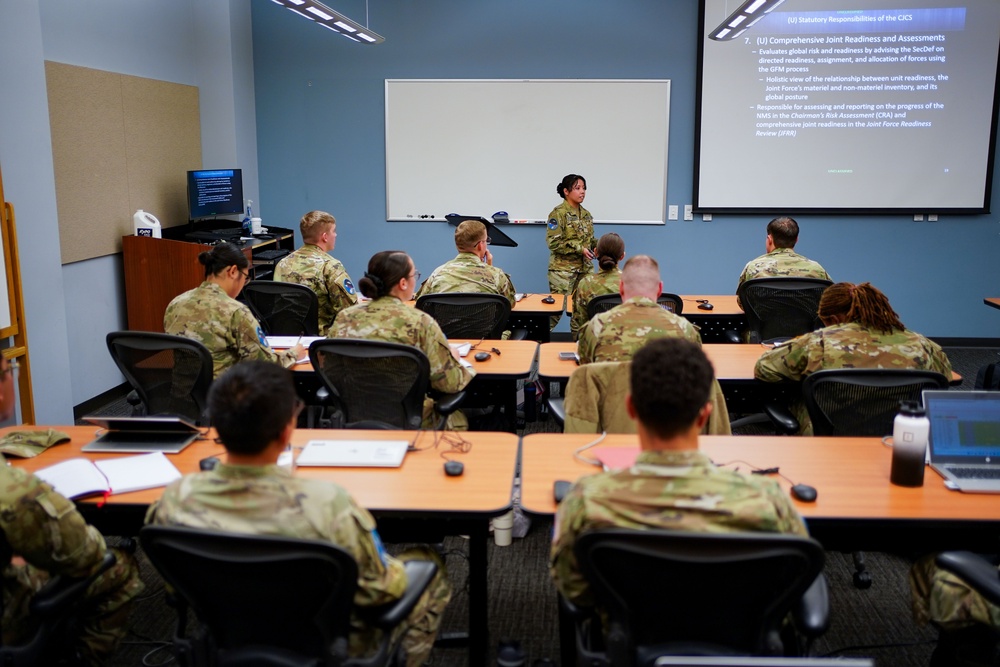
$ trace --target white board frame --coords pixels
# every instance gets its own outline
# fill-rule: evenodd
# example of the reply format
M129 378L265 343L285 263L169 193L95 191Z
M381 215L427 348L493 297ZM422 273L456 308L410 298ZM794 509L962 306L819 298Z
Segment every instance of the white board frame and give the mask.
M665 224L668 167L670 79L385 79L386 220L391 221L439 220L449 213L489 216L498 211L507 211L512 221L541 223L560 201L555 188L564 175L575 172L587 178L589 191L585 205L597 223L636 224Z

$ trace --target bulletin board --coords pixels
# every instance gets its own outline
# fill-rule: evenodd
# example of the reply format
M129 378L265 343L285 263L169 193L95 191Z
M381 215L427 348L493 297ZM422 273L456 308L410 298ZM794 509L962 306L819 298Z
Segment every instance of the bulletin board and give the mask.
M141 208L157 216L164 227L187 222L186 171L202 167L198 87L46 61L46 72L62 264L121 252L121 236L132 234L132 213Z

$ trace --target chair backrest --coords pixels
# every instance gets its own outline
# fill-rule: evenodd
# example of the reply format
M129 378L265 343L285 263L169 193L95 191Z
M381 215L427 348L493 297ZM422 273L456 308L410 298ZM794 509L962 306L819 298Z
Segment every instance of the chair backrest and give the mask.
M186 417L199 425L207 425L207 394L213 378L213 361L210 353L204 345L190 338L160 333L133 331L110 332L105 339L112 358L144 404L148 415L168 414Z
M670 531L613 529L584 533L574 548L582 572L590 585L598 606L609 614L608 652L613 664L642 664L645 656L663 652L699 655L699 651L767 654L775 649L774 636L781 627L787 613L819 575L823 567L824 549L814 540L797 536L765 533L699 533Z
M329 542L278 537L227 533L168 526L145 526L140 533L143 550L156 569L183 603L192 608L209 634L208 644L222 657L228 652L244 653L255 658L257 662L240 664L273 664L263 659L270 654L288 656L286 652L316 658L316 665L338 665L346 656L350 614L357 585L357 566L352 556Z
M819 302L823 292L833 282L814 278L772 277L747 280L739 286L737 294L746 315L751 343L757 343L775 338L794 337L822 327L817 314Z
M605 312L621 304L622 300L620 294L606 294L593 297L587 304L587 308L588 320L593 318L597 314ZM676 315L681 315L683 310L683 301L681 297L675 294L669 293L661 293L656 302L666 310Z
M294 335L319 336L318 323L318 298L310 288L303 285L265 280L254 280L244 286L242 294L248 305L267 335Z
M629 385L631 361L599 362L586 364L575 368L565 389L564 414L564 433L636 433L636 423L628 414L625 403L625 397L629 392Z
M511 311L510 301L504 296L496 294L464 293L441 293L423 295L417 299L416 307L430 314L438 323L447 338L500 339L505 328Z
M870 369L847 368L822 370L811 374L802 381L802 394L816 435L851 436L881 436L892 433L894 420L902 400L920 402L923 389L948 389L948 379L942 374L932 371L909 369Z
M386 423L400 429L419 429L421 424L424 398L430 387L430 366L426 355L419 349L401 344L357 339L338 338L318 340L311 344L309 354L312 365L344 413L345 422L373 421Z

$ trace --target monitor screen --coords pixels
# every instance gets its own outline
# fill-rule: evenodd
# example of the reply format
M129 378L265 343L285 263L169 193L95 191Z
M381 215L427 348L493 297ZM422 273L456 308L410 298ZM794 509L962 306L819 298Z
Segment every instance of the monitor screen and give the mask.
M215 170L199 170L187 172L187 180L189 219L194 220L222 215L243 213L243 190L241 169L217 169Z

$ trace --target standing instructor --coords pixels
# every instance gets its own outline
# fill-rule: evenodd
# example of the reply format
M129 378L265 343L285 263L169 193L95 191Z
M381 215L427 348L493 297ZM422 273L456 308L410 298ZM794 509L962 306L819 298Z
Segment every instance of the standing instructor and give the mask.
M582 205L587 189L585 177L577 174L568 174L557 186L557 192L564 201L549 214L546 237L550 253L548 272L548 280L551 293L572 294L583 277L592 273L593 251L597 242L594 235L592 215ZM553 327L558 318L554 318L552 323Z

